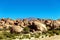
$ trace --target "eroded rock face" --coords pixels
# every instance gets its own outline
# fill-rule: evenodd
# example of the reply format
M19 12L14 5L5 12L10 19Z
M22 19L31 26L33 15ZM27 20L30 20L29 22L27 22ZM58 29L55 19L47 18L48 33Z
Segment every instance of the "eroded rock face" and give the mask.
M47 31L47 29L46 25L38 21L35 21L33 22L34 24L37 28L39 30L43 32Z

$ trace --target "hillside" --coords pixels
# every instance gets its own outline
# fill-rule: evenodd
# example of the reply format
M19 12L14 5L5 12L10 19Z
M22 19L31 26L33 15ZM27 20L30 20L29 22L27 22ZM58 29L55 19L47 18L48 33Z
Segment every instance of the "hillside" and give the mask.
M22 19L18 19L14 20L9 18L4 18L0 19L0 39L7 39L8 40L9 39L10 40L18 38L19 39L23 39L27 38L30 39L35 38L33 39L37 38L37 40L39 39L42 40L59 40L60 38L59 39L60 35L60 20L59 19L57 20L46 19L34 18L30 18Z

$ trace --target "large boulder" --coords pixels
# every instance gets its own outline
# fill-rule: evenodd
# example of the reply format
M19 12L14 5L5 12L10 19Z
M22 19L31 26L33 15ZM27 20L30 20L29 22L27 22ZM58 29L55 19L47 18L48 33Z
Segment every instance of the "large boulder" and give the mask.
M0 25L4 25L6 23L4 21L0 21Z
M48 29L52 29L53 27L54 20L53 20L47 19L49 20L45 20L45 24Z
M22 27L25 28L27 26L25 26L23 21L22 21L18 24Z
M30 24L28 25L32 25L33 21L34 20L30 20L28 23Z
M10 30L11 33L15 33L13 32L18 33L19 33L23 31L23 28L19 26L12 26Z
M4 24L3 27L4 29L8 29L9 31L10 27L12 27L12 25L6 24Z
M34 24L37 28L39 30L42 32L48 31L47 30L47 29L46 25L38 21L35 21L33 22Z
M6 22L7 23L10 25L14 25L14 20L7 19Z
M54 23L54 27L55 29L60 28L60 21L59 20L55 20Z
M38 20L33 20L29 21L29 23L31 25L27 26L32 30L30 31L38 31L38 30L42 32L46 32L47 30L47 29L46 25L42 23Z
M53 20L46 20L45 23L47 26L52 26Z
M23 19L24 26L26 27L30 24L28 24L28 19Z
M4 29L3 26L0 26L0 30L3 30Z

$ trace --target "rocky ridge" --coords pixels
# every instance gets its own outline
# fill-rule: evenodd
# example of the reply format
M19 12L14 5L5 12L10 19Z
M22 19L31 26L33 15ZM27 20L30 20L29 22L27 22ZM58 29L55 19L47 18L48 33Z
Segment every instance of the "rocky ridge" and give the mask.
M32 18L28 19L30 18L21 20L20 19L14 20L7 18L3 18L1 19L0 20L0 30L5 29L9 29L11 33L17 32L18 33L22 32L24 28L28 27L30 30L28 31L33 32L38 31L45 32L52 29L56 29L60 28L60 20L56 20L46 19L38 19L40 18L32 19L34 18L30 19Z

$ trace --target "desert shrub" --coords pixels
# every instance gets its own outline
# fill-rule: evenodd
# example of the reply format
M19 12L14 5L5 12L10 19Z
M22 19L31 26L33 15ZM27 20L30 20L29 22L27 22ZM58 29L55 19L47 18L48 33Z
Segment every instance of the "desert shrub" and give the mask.
M49 37L53 36L51 35L50 33Z
M29 38L30 40L30 35L26 34L21 34L23 35L19 35L19 39Z
M43 35L42 38L44 38Z
M35 33L34 32L35 38L38 38L43 34L39 33L39 31Z
M30 28L29 27L25 27L24 29L24 33L29 33L30 32Z
M50 34L48 33L42 33L42 35L48 36Z
M31 35L31 37L39 38L41 34L39 33L33 33L29 35Z
M59 35L60 34L60 30L57 29L53 31L56 35Z
M6 39L6 36L2 35L0 35L0 39Z
M3 29L0 29L1 32Z
M15 39L15 34L12 34L8 32L4 31L3 34L6 38L11 38Z
M41 36L39 34L35 34L35 38L39 38Z
M5 39L7 37L2 33L4 32L0 33L0 39Z
M23 38L30 38L29 35L23 35Z
M55 35L60 35L60 28L56 28L58 29L53 29L48 31L48 33L50 33L52 35L57 34Z

